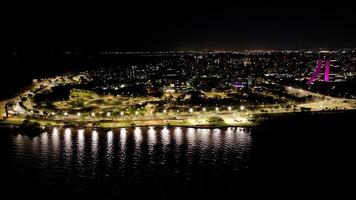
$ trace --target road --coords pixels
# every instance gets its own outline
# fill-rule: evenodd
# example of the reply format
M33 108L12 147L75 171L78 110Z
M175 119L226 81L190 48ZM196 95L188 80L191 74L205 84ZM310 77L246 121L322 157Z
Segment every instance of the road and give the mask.
M236 125L249 123L251 118L256 114L260 114L262 109L248 110L239 110L225 111L212 111L202 112L202 111L190 113L175 113L171 112L163 113L156 113L153 115L148 113L142 116L141 115L135 116L112 116L104 118L90 117L83 117L76 115L71 115L69 114L65 116L59 114L48 119L42 119L46 121L54 120L58 122L71 121L79 121L93 123L104 120L108 121L107 123L120 123L125 124L138 122L146 124L169 123L187 123L193 125L203 125L208 123L207 118L211 116L218 116L224 119L225 122L229 124ZM335 110L356 109L356 100L332 97L319 94L308 91L287 86L282 86L286 89L287 93L300 97L310 96L314 97L315 101L296 105L295 109L288 109L274 106L274 105L263 107L264 112L273 113L277 113L300 112L300 108L303 107L311 108L312 111ZM15 112L23 116L32 115L32 113L22 108L18 104L22 96L27 96L37 90L37 92L42 92L56 86L57 78L47 79L34 84L29 90L24 92L11 100L15 103L12 109ZM0 106L4 106L10 100L0 102ZM32 103L24 104L30 109L32 109Z

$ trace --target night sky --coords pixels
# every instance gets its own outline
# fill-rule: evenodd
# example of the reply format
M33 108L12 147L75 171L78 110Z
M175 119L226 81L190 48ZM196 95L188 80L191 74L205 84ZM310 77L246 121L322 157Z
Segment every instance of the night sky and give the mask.
M86 2L82 4L48 5L18 5L9 6L2 15L3 23L2 34L2 46L7 49L44 50L107 50L130 51L189 50L228 50L251 49L283 49L356 47L355 6L341 1L314 3L308 1L269 3L254 2L248 3L232 3L224 1L204 2L195 3L180 1L166 3L136 2L121 4L104 5L90 4Z
M95 62L88 60L66 60L55 55L62 55L63 51L93 53L101 51L159 51L182 50L233 50L256 49L311 49L356 48L356 30L354 13L356 7L350 3L346 3L341 0L330 2L301 1L293 2L266 2L246 1L233 3L225 0L205 1L181 1L155 2L149 1L143 2L135 1L123 2L117 0L116 4L92 3L88 1L78 3L73 1L65 3L42 2L36 3L32 1L24 2L13 2L2 5L0 15L0 46L1 52L0 71L3 76L0 79L0 98L8 96L41 75L46 76L70 70L78 70L90 64L96 66Z

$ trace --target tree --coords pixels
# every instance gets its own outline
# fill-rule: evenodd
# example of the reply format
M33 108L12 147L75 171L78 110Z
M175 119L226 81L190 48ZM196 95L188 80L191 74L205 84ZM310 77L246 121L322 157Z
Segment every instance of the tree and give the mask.
M208 124L211 125L225 125L225 120L224 122L223 118L216 116L211 116L213 117L209 117L207 120Z

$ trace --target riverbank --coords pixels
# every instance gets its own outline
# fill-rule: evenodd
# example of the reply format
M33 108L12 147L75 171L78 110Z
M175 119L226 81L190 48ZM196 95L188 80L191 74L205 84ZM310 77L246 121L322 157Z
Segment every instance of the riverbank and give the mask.
M37 123L41 126L48 127L59 127L94 128L103 128L108 129L113 128L118 128L141 127L172 127L207 128L215 128L238 127L251 127L255 125L254 123L229 124L211 125L206 124L198 125L191 124L173 123L153 123L149 124L145 123L146 124L134 123L115 123L115 121L108 123L106 122L102 123L98 123L94 125L91 121L87 123L82 121L71 122L69 125L65 122L61 122L49 120L44 120L32 119L29 121ZM0 121L0 127L17 127L22 124L22 120L16 119L14 120L6 120Z
M45 127L63 127L86 128L111 129L119 128L140 127L180 127L203 128L215 128L238 127L252 127L270 125L275 124L275 122L286 120L295 120L299 121L303 119L317 118L348 116L356 116L356 110L338 110L334 111L323 111L301 112L272 113L252 114L252 120L247 123L226 123L213 125L205 124L192 124L179 122L175 123L171 121L167 123L167 122L160 121L154 120L143 123L139 120L135 121L136 120L124 121L125 120L118 121L112 120L114 121L68 121L37 119L29 119L30 122L36 123L40 126ZM20 117L11 117L13 118L4 119L0 121L0 127L18 127L22 124L25 119Z

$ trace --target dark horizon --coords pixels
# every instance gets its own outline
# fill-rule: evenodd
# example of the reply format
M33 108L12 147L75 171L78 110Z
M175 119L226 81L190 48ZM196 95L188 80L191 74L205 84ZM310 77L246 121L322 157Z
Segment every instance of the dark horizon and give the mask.
M190 3L178 2L169 4L159 3L139 3L128 5L63 5L53 6L49 8L25 8L12 7L4 13L5 21L3 28L2 47L7 51L35 51L39 50L52 51L89 51L93 50L122 51L168 51L191 50L234 50L257 49L315 49L356 48L356 28L353 24L355 6L340 2L331 4L303 2L285 4L281 3L232 3L223 1L216 3Z

